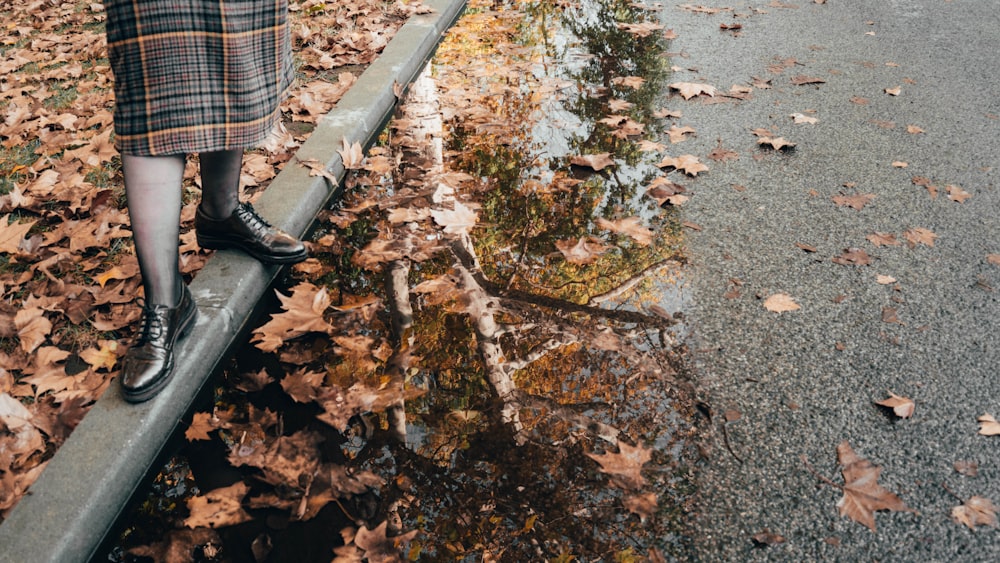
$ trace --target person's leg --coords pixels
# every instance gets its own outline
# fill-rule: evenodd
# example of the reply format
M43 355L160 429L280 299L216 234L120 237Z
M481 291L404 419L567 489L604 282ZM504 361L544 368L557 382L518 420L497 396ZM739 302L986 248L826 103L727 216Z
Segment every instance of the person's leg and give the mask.
M240 181L243 157L242 149L204 153L200 155L200 167L202 186L202 199L199 207L203 213L213 219L220 220L230 217L239 205Z
M299 262L307 258L308 253L302 241L270 225L260 217L249 203L240 203L239 198L243 150L229 150L201 154L202 201L196 214L195 225L198 245L206 249L241 249L262 262L270 264L287 264Z
M183 155L150 157L146 156L122 155L127 202L134 241L145 293L141 331L125 356L121 373L121 385L124 398L132 403L148 400L162 389L170 378L174 363L173 349L177 340L194 322L197 316L197 308L179 272L178 263L179 227L185 159Z
M185 163L184 155L158 156L153 157L145 156L123 155L122 162L126 195L136 252L144 285L146 304L173 307L179 302L181 280L178 267L179 224L182 201L182 185Z

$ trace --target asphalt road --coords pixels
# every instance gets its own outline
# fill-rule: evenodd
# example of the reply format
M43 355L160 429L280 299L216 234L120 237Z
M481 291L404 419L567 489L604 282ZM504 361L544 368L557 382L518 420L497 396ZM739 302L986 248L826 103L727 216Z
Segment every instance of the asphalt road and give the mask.
M992 0L827 0L788 0L796 5L707 2L709 8L735 7L712 15L681 7L688 2L667 1L662 22L678 35L672 43L673 82L707 82L722 91L760 79L770 80L771 89L753 88L750 101L668 98L668 108L684 112L678 123L696 128L698 138L670 146L669 153L698 155L711 170L685 182L693 197L684 207L685 218L699 227L688 234L691 345L698 380L715 415L711 449L700 471L697 559L707 561L1000 561L1000 531L985 526L972 530L953 521L951 509L975 494L1000 504L1000 436L979 436L977 418L987 412L1000 418L1000 266L987 262L989 254L1000 254L1000 95L1000 2ZM841 491L813 475L801 457L834 483L843 483L835 448L845 439L862 456L883 469L878 481L917 512L877 512L875 532L837 513ZM891 392L916 401L913 417L898 420L873 404ZM759 148L751 130L770 127L797 146L787 153ZM780 314L766 310L762 301L774 293L788 293L802 308ZM870 265L839 264L831 260L851 247L866 251ZM903 234L918 227L934 233L933 246L908 244ZM833 196L874 194L861 210L835 204ZM784 543L757 547L750 537L766 529L784 537ZM706 157L719 141L740 158L718 163ZM899 246L877 246L866 238L876 232L895 235ZM970 478L954 470L955 461L975 461L979 475ZM963 203L948 199L948 184L971 194ZM912 177L924 176L940 189L936 198ZM819 120L814 124L795 124L789 115L798 112ZM822 83L793 85L796 75L823 79ZM722 23L743 25L738 35L719 29ZM895 277L895 283L878 284L878 275ZM907 132L911 124L925 132Z

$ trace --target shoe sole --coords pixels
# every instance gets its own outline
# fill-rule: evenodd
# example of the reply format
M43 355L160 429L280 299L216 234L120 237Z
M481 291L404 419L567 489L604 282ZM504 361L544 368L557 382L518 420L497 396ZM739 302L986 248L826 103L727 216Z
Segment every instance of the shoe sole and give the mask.
M173 378L174 366L173 354L171 354L171 360L166 370L168 374L151 387L138 392L133 392L123 386L122 388L122 395L125 400L130 403L139 403L144 402L150 399L162 390ZM178 332L178 336L174 343L174 345L187 335L187 334L195 324L199 314L196 303L192 308L192 312L187 318L183 320Z
M281 255L263 254L246 245L226 239L208 238L204 238L200 236L195 236L199 247L210 250L222 250L235 249L243 251L264 264L277 265L293 264L303 261L308 258L308 251L304 250L300 253L288 255Z

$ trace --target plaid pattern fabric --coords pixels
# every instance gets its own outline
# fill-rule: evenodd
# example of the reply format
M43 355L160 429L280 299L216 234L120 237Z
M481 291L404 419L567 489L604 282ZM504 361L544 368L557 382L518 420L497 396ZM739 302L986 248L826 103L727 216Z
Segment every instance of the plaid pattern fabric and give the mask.
M279 116L278 106L294 76L286 0L105 0L108 53L115 80L115 107L114 118L117 148L124 154L149 156L250 148L265 140Z

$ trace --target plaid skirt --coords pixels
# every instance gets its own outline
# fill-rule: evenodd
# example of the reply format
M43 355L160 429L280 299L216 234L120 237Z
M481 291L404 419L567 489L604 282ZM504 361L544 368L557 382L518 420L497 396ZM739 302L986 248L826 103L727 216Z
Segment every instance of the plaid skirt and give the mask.
M116 145L122 154L150 156L251 148L260 144L270 134L279 116L279 106L294 77L286 0L105 0L108 53L114 79L115 104L114 117Z

